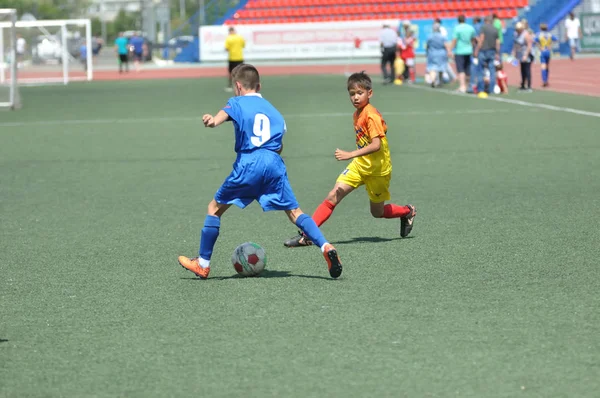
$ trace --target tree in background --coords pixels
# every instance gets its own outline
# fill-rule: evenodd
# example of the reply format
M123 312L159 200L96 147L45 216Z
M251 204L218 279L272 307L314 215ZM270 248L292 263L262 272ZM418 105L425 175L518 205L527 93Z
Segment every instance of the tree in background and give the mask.
M64 19L79 18L85 15L91 3L91 0L0 0L1 8L13 8L17 10L19 16L28 13L32 14L36 19Z

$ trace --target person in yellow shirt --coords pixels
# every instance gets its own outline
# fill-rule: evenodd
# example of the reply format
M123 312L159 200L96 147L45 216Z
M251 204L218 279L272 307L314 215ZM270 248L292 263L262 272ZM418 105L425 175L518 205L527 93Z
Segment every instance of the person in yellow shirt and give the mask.
M231 73L235 67L243 63L244 63L243 50L245 47L245 40L242 36L237 33L233 27L229 27L229 34L225 42L225 49L229 54L228 61L228 72L229 78L228 85L225 90L229 92L233 92L231 77Z
M376 218L400 218L400 236L404 238L410 234L416 214L416 207L410 204L403 206L384 203L392 198L389 191L392 169L392 165L387 137L387 124L379 112L370 102L373 92L371 79L365 72L351 74L347 82L347 87L351 102L356 110L353 116L354 127L357 149L349 152L339 149L335 150L335 158L339 161L352 160L346 168L339 176L334 186L325 199L318 207L312 217L317 226L321 226L331 215L333 211L343 198L360 186L364 185L369 197L371 215ZM283 244L287 247L309 246L313 243L300 231L299 234Z

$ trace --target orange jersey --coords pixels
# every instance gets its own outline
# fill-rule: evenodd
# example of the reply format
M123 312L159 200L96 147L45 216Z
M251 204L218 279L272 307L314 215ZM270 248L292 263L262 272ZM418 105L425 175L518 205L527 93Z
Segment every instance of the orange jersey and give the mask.
M356 137L356 143L358 150L372 143L373 138L379 137L381 141L381 145L379 150L370 154L354 158L353 161L361 175L382 176L390 174L392 170L391 159L387 140L386 136L387 132L387 126L385 121L377 109L369 103L360 112L356 111L353 116L354 126Z

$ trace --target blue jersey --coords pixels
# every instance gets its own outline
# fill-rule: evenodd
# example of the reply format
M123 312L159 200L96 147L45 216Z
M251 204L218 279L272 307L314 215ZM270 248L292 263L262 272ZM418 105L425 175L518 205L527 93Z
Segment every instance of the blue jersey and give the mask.
M284 119L280 112L269 102L257 93L252 93L244 96L232 97L223 109L229 116L233 122L235 133L235 152L240 153L251 152L259 148L263 148L273 151L277 151L281 149L283 136L286 131L286 127Z
M134 52L140 54L138 53L142 53L143 49L144 40L142 37L138 36L132 36L129 41L130 45L134 46Z

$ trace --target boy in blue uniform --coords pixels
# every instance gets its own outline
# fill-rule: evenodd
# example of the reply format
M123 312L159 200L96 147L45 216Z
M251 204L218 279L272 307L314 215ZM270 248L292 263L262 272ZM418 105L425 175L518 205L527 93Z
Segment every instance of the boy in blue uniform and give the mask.
M279 210L285 211L290 221L300 228L312 241L320 247L326 260L331 278L338 278L342 272L342 265L335 249L324 237L312 218L301 211L289 182L285 165L280 155L283 148L282 140L286 130L285 121L277 109L260 95L260 78L257 69L252 65L240 64L232 72L232 80L235 96L230 99L225 107L214 116L207 114L203 115L203 122L206 127L215 127L227 121L233 121L235 133L235 149L237 156L231 173L219 189L208 206L208 212L201 233L199 257L191 259L180 255L178 261L182 266L204 280L208 277L210 270L210 261L215 243L219 234L220 218L230 206L234 204L243 209L256 199L264 211Z
M544 88L548 86L549 69L549 65L551 57L553 42L557 41L557 38L553 35L548 30L547 24L543 23L540 26L540 32L535 36L535 41L539 47L540 51L540 58L542 79Z

